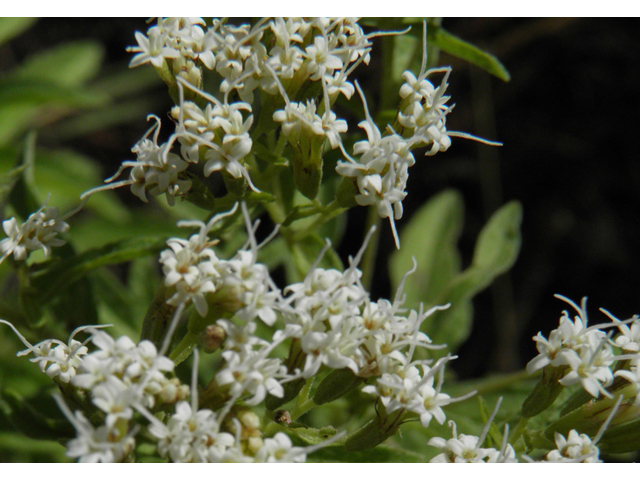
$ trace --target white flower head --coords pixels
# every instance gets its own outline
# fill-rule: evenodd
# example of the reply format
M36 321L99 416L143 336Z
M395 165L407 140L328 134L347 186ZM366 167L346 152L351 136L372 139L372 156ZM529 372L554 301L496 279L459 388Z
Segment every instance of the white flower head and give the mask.
M0 241L0 263L12 253L15 260L25 260L31 251L42 249L44 253L45 258L51 255L51 247L63 246L67 242L57 237L58 234L67 232L70 226L59 215L58 209L54 207L47 207L49 196L42 207L28 217L26 221L19 226L17 220L13 217L4 221L2 225L7 238Z

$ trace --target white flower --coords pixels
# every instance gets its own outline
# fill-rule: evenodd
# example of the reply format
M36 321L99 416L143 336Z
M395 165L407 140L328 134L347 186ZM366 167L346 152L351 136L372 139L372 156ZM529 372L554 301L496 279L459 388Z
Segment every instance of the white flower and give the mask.
M277 432L274 437L265 439L261 448L256 452L255 461L272 463L273 462L287 463L296 462L306 462L306 448L293 446L290 438L282 432Z
M131 68L150 62L157 68L162 68L162 64L165 58L177 58L180 54L177 50L166 45L168 37L159 27L152 27L147 31L148 37L139 32L135 32L135 36L138 46L134 47L129 47L126 51L133 52L138 52L131 60L129 66Z
M71 458L77 458L81 462L88 462L93 463L97 462L108 463L117 462L123 459L135 447L135 441L132 434L124 434L113 427L101 426L96 429L81 412L77 411L73 414L62 398L57 393L54 398L65 415L75 428L77 433L77 437L68 442L66 455Z
M227 449L235 444L234 436L225 432L220 432L220 427L215 413L207 408L194 411L189 403L184 401L176 404L176 410L165 425L157 421L152 423L149 428L149 432L158 439L158 452L163 456L167 456L174 462L200 462L221 461L224 457Z
M130 420L133 415L133 406L141 404L142 396L140 389L126 385L123 381L114 376L109 376L101 383L96 386L92 389L92 403L106 413L105 425L109 429L113 428L119 419L123 419Z
M0 264L8 256L13 254L15 260L25 260L30 252L42 248L45 258L51 255L51 247L63 246L67 242L57 237L58 233L66 233L69 229L69 225L62 219L58 218L59 213L56 207L47 207L48 197L46 203L37 211L30 215L24 223L18 227L17 220L13 217L3 222L3 229L8 237L0 241Z
M452 438L447 440L439 437L433 437L426 444L443 450L443 452L430 460L430 463L489 463L496 460L500 453L494 448L479 448L479 437L464 434L456 435L455 423L453 423L453 429Z
M551 451L547 454L546 459L551 462L573 462L578 461L584 463L603 463L599 458L599 449L587 434L580 434L575 430L571 430L566 438L557 432L553 433L557 449Z
M613 381L613 375L609 367L613 364L615 360L610 346L603 340L595 345L590 345L590 348L584 347L579 350L579 353L574 350L566 350L561 353L571 370L558 382L561 384L567 386L580 382L583 388L594 397L598 397L601 392L604 396L612 397L610 393L602 387L610 385Z
M222 355L226 362L224 368L217 373L215 378L218 385L230 385L230 393L234 396L239 396L246 393L253 396L244 402L248 405L257 405L266 398L267 393L277 397L283 397L284 390L278 379L284 379L289 378L286 368L280 359L272 358L267 358L272 349L281 341L275 340L272 344L259 350L251 350L245 349L240 352L226 350Z
M49 376L63 383L69 383L81 369L84 359L87 354L88 350L84 343L81 343L74 339L75 335L84 330L89 329L93 335L100 332L94 329L104 327L87 325L76 329L71 333L67 344L57 339L47 339L32 346L11 323L0 319L0 323L8 325L20 339L27 349L17 353L17 356L32 354L36 357L29 360L38 364L39 368Z
M342 60L331 51L327 42L323 36L316 36L314 39L314 44L306 47L306 57L308 60L307 72L311 75L310 80L317 80L322 78L325 72L332 73L334 70L342 68L343 64Z

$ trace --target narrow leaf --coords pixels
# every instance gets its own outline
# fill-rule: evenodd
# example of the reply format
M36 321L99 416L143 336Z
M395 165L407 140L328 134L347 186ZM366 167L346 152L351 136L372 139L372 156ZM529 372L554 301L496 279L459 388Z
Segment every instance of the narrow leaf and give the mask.
M104 49L98 42L90 41L77 41L65 43L34 55L26 60L14 74L18 78L45 81L70 87L79 86L94 76L100 68L104 55Z
M2 17L0 20L0 45L14 38L33 25L37 20L37 18L25 17Z
M456 244L462 228L464 212L464 208L461 194L454 190L447 190L435 196L415 213L400 234L401 244L413 247L394 251L388 263L393 290L397 289L403 277L412 267L414 256L417 264L417 269L404 285L404 292L407 296L406 303L407 308L417 308L421 302L431 305L436 303L451 280L460 270L460 259Z
M428 31L428 40L434 43L444 51L452 55L467 61L483 69L489 73L505 81L509 81L510 77L509 73L496 57L480 49L453 35L441 28L433 29L433 28Z
M156 254L167 245L165 241L154 238L135 238L109 244L100 248L88 250L75 257L55 263L48 268L34 274L32 278L32 285L37 291L37 297L41 303L58 293L63 288L82 278L88 272L102 266L118 264L148 255Z

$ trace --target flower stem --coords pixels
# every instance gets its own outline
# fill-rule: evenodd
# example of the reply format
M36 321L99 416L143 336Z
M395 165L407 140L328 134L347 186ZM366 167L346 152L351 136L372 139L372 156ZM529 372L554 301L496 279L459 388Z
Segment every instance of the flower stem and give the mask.
M365 290L370 291L373 278L373 274L375 269L375 262L377 255L380 232L381 217L379 216L375 207L369 207L367 215L367 224L364 232L369 232L372 226L377 226L371 237L369 245L365 251L360 266L362 273L361 281Z

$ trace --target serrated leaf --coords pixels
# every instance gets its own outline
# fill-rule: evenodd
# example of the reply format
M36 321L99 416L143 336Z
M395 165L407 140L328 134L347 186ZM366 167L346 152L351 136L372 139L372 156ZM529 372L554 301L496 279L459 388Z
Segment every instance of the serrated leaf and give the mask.
M421 302L432 305L436 303L451 280L460 270L460 258L456 245L463 225L464 207L461 194L454 190L447 190L435 196L415 213L400 233L400 241L405 247L392 253L389 263L389 269L393 292L397 289L403 277L413 266L413 257L415 257L417 268L404 285L407 308L417 308Z
M100 68L104 55L104 48L96 41L80 41L68 42L45 51L39 52L26 60L14 73L16 77L25 80L36 80L49 82L70 87L79 86L94 76Z
M49 297L44 300L48 305L58 323L66 325L69 331L73 330L79 326L98 323L98 315L94 293L93 283L91 278L85 277L59 289L56 297ZM65 259L72 259L76 257L75 251L71 243L67 243L56 250L56 255L60 255Z
M428 40L434 43L442 50L452 55L467 61L481 68L491 74L505 81L510 81L510 76L507 70L495 56L483 51L467 42L453 35L440 27L436 29L432 28L428 30Z
M13 38L14 38L32 26L38 19L29 17L0 17L0 46Z

